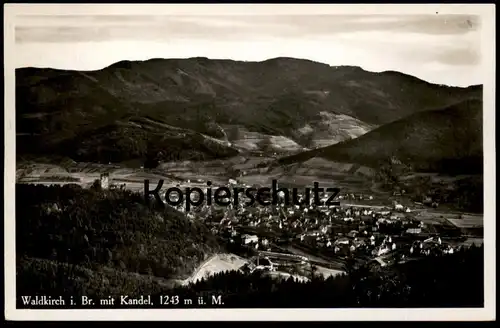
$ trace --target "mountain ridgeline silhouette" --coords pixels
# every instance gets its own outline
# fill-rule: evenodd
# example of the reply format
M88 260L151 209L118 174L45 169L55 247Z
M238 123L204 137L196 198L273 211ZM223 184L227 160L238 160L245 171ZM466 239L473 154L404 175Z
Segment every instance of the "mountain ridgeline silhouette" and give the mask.
M481 98L482 86L463 88L432 84L398 72L370 73L358 67L344 66L337 67L311 61L289 58L277 58L260 62L248 62L199 58L183 59L155 59L144 61L122 61L98 71L74 71L40 68L22 68L16 70L16 110L17 152L19 156L32 155L39 156L56 155L84 161L107 161L118 162L164 154L161 160L178 159L198 160L230 157L242 151L231 142L236 140L227 133L228 128L260 134L285 137L304 147L309 147L305 140L326 139L330 138L336 142L359 136L372 129L427 110L443 108L472 98ZM358 155L346 156L357 160ZM334 125L342 120L342 125Z

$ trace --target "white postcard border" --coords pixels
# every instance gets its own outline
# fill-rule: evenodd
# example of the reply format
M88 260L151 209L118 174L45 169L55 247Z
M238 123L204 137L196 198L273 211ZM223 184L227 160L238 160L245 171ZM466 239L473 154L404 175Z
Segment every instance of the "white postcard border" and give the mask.
M7 320L43 321L48 320L72 320L183 321L213 320L224 321L253 321L257 320L274 321L378 321L409 320L422 321L458 321L495 320L496 288L495 273L496 265L495 250L496 200L495 126L495 4L425 4L421 5L409 4L398 5L392 4L375 4L340 5L327 4L315 5L299 4L269 5L255 4L192 4L186 5L146 4L4 4L4 70L5 92L4 118L5 132L4 210L5 286L5 315ZM484 153L484 207L485 287L485 307L477 309L462 308L458 309L252 309L163 309L143 310L139 309L95 310L32 310L16 309L15 298L16 261L15 250L15 121L15 43L14 28L16 15L93 14L123 15L127 14L146 15L152 14L159 15L275 15L298 14L303 15L326 14L406 15L425 14L468 14L481 16L481 42L482 68L484 72L484 109L483 113Z

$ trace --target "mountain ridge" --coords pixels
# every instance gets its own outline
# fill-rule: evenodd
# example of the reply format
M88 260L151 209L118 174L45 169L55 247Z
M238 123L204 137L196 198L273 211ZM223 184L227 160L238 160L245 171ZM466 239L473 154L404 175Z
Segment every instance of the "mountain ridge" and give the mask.
M482 86L464 88L435 85L402 73L373 73L358 67L344 66L335 67L312 61L281 57L260 62L248 62L202 58L180 59L152 59L144 61L121 61L97 71L76 71L29 68L16 69L16 120L20 153L28 153L34 149L42 152L67 153L62 147L79 147L77 140L79 135L91 133L106 126L114 130L117 124L129 124L133 117L148 117L156 121L184 129L190 135L200 134L222 139L228 145L219 145L227 154L259 148L256 144L236 150L228 139L222 125L259 134L260 140L275 136L283 137L296 144L291 152L335 142L358 136L376 127L429 108L440 108L474 96L479 97L482 92ZM146 140L155 140L163 134L161 128L148 126ZM138 156L145 156L154 141L147 141L148 146L138 151L128 150ZM132 134L143 134L146 128L130 127ZM212 153L203 144L198 151ZM92 157L80 159L87 161L100 160ZM283 150L281 145L274 145L275 150ZM100 138L108 140L104 133Z
M258 61L252 60L252 61L228 59L201 57L198 56L194 57L164 58L157 57L141 60L121 60L110 64L99 69L82 70L76 69L68 69L48 67L39 67L33 66L19 67L15 69L16 73L19 70L48 70L72 72L92 72L101 71L114 66L119 66L134 63L169 61L195 60L214 61L240 63L263 63L281 60L293 60L318 64L321 64L333 68L337 67L359 69L366 72L386 74L395 74L402 75L416 79L430 84L441 85L454 88L464 88L464 89L476 87L482 87L482 84L473 84L466 86L460 86L444 84L439 84L431 82L413 75L394 70L386 70L377 72L367 70L360 66L350 65L334 65L303 58L280 56Z

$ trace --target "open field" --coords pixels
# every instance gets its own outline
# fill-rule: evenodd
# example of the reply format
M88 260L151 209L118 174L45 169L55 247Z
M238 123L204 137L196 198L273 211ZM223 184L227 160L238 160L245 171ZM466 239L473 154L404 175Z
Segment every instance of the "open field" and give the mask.
M313 187L313 182L318 182L321 188L336 187L356 193L362 192L366 193L370 192L371 184L367 184L365 177L353 175L349 171L352 165L339 165L339 172L332 172L332 167L328 168L322 163L316 165L314 171L298 174L287 172L282 168L276 168L272 170L265 168L256 168L259 164L270 160L270 158L258 157L237 157L232 160L199 162L178 162L164 163L157 169L149 171L142 169L119 168L114 165L90 164L65 167L50 165L35 164L28 167L18 167L17 174L17 183L50 184L66 180L88 188L95 180L99 178L101 173L109 173L109 184L125 184L127 189L138 191L144 189L144 179L149 179L152 188L156 185L156 181L163 179L165 187L178 185L206 187L206 181L211 181L213 185L227 184L229 178L235 178L246 185L271 185L272 179L277 179L281 186L294 187ZM246 163L253 168L243 172L236 167L241 166L241 161Z
M206 278L218 273L222 272L235 271L239 270L242 266L249 262L248 260L234 254L216 254L200 265L190 277L179 282L183 285L197 282L204 278ZM297 275L292 275L288 273L279 271L272 272L268 272L269 275L275 278L287 279L291 276L300 281L305 281L309 280L305 277ZM322 274L326 277L333 275L340 273L339 272L318 266L318 273Z
M144 190L144 179L150 179L150 189L155 188L159 179L164 180L163 189L177 186L181 188L194 187L207 188L206 182L211 181L214 187L227 184L229 178L237 179L240 183L251 186L257 185L270 187L273 179L277 180L280 187L297 188L300 192L307 187L312 188L317 181L322 188L334 187L342 189L339 196L350 194L372 196L372 200L365 198L361 200L340 200L344 206L368 206L379 209L385 206L392 206L393 201L397 201L418 213L418 219L430 224L451 224L462 227L476 226L482 224L482 214L466 214L460 221L456 220L462 212L454 212L443 206L437 209L432 209L419 205L408 199L398 196L393 196L389 193L379 189L377 183L372 181L373 170L357 165L328 162L324 160L315 158L294 167L257 168L263 163L268 163L273 158L254 156L237 156L226 160L216 160L201 162L183 161L162 163L157 169L149 170L119 167L115 165L80 163L66 167L42 164L19 165L16 174L18 183L43 184L47 185L54 184L76 183L84 187L90 187L95 180L99 178L101 173L109 173L109 184L125 185L126 189L139 192ZM248 164L251 170L241 171L235 168L243 163ZM448 178L434 175L434 179L446 180Z
M317 265L316 267L317 269L317 273L321 274L323 275L325 279L331 276L335 276L340 274L344 274L346 272L341 270L336 270Z
M206 278L216 273L223 272L231 271L240 269L240 268L249 261L236 255L232 254L216 254L206 261L200 265L190 277L180 282L184 285L191 283L194 283L204 278Z
M291 277L292 277L296 280L303 282L305 282L309 280L309 278L302 276L288 273L279 271L268 271L270 272L266 272L266 274L274 278L281 279L287 279Z
M484 218L482 214L473 214L467 213L465 214L457 212L448 212L432 210L422 209L418 211L416 218L421 221L427 224L432 225L447 225L454 226L460 228L484 227Z
M484 243L484 239L482 238L469 238L463 242L462 245L467 246L471 246L473 243L475 246L479 246L483 244Z
M482 216L472 215L468 214L470 215L464 215L463 214L461 218L448 219L448 221L452 223L454 225L459 228L463 228L482 227L483 225L483 218Z

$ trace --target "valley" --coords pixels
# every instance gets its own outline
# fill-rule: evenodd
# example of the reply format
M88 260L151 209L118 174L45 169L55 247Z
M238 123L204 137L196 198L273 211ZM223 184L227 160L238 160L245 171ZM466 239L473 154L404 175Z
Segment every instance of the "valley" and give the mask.
M17 171L17 183L22 184L54 185L77 184L84 188L91 188L95 181L99 181L104 172L109 178L109 189L123 189L144 193L144 179L150 179L150 190L154 189L159 179L164 180L163 190L174 186L182 189L198 187L203 190L207 189L206 181L212 181L212 188L231 185L227 182L233 180L243 187L270 187L273 180L278 180L279 187L296 188L302 193L305 187L311 188L314 182L318 182L321 187L334 187L342 189L339 196L342 208L356 209L380 213L394 213L395 202L412 210L410 216L426 225L430 234L438 234L440 226L456 227L471 235L458 244L483 243L475 231L483 226L483 214L473 213L464 213L445 203L438 208L427 207L411 199L411 195L394 195L393 191L381 189L375 169L354 164L331 162L318 157L291 167L260 167L262 163L267 163L274 158L240 156L229 159L203 162L194 162L190 161L161 163L156 169L143 169L120 167L120 165L100 165L89 163L78 163L66 167L54 165L32 164L19 165ZM194 283L219 272L239 270L245 265L249 265L255 261L242 255L230 254L220 254L211 257L200 265L190 277L177 282L183 284ZM332 259L326 260L317 258L316 251L306 251L288 246L284 248L277 245L276 251L306 256L314 265L317 273L327 276L343 273L345 270L342 261ZM463 176L453 177L435 174L423 174L427 177L431 176L436 184L446 183L450 187L457 180L468 178ZM207 218L205 213L209 207L203 205L193 208L188 216L199 217L200 222L204 222ZM292 274L301 279L307 279L310 274L307 268L306 273L299 270ZM401 180L405 181L423 175L411 173ZM286 277L291 273L276 271L273 275L277 277ZM238 223L233 223L234 227L238 230ZM225 233L224 224L220 233ZM267 237L267 232L258 239ZM268 232L274 234L274 227ZM273 208L264 210L273 212ZM288 220L286 215L281 219ZM179 210L183 212L182 205Z

